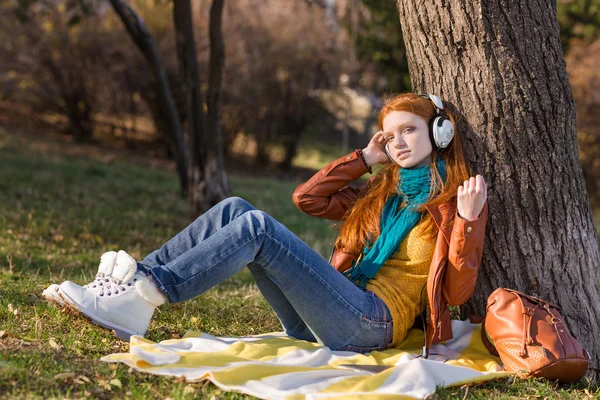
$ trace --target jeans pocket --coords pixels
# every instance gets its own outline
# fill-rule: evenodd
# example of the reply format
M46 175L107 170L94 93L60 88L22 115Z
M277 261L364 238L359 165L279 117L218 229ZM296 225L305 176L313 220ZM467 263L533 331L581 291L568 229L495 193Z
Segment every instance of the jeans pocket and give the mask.
M372 298L373 304L371 312L368 315L362 314L362 322L376 329L385 331L385 342L384 349L391 346L393 338L393 324L391 312L383 300L378 297L372 292Z
M364 354L373 351L383 351L390 347L391 347L393 338L393 321L375 321L368 318L363 315L361 319L362 330L350 340L350 343L338 349L342 351L350 351Z

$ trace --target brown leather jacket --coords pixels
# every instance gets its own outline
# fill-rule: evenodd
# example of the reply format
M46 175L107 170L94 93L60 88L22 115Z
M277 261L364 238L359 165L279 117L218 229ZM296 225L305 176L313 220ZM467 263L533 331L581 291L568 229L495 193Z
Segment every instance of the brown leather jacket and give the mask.
M488 207L486 203L478 219L471 222L456 216L456 207L454 203L446 203L433 207L426 207L439 229L427 282L427 292L430 311L430 318L427 330L427 346L440 341L451 339L452 335L448 305L459 305L468 301L474 289L482 256L486 222L487 222ZM348 186L349 182L357 179L367 172L367 168L356 153L351 153L327 165L306 182L299 185L293 194L293 201L301 210L310 215L333 220L341 220L346 212L367 186L354 187ZM336 248L330 261L333 267L340 271L344 271L351 266L354 256Z

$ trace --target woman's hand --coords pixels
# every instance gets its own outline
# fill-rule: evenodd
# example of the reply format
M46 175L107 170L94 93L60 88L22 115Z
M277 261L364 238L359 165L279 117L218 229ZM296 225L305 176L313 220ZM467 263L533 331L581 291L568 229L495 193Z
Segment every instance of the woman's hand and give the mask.
M459 215L461 218L471 221L477 219L485 204L487 197L487 186L484 179L480 174L475 177L471 177L468 181L464 181L463 185L459 186L457 194L457 207Z
M363 154L367 163L369 167L374 165L378 163L383 164L389 163L390 161L385 151L385 147L386 139L384 136L383 131L378 131L371 139L369 143L365 149L363 149Z

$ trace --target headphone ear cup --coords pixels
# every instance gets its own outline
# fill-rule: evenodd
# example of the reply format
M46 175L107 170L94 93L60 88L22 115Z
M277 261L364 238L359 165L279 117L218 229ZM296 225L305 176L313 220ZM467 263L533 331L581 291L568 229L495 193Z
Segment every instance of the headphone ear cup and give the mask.
M450 144L454 136L454 127L451 121L443 116L438 116L432 120L430 132L433 139L432 141L438 149L443 149L447 148Z
M396 162L393 159L389 150L389 141L385 146L385 150L386 154L391 162Z

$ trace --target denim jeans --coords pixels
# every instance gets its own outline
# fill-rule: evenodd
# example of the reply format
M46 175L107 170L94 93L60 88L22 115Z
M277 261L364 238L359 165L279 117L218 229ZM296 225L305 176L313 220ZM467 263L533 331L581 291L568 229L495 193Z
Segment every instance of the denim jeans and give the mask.
M173 303L187 300L203 293L247 266L262 294L274 310L287 335L304 340L318 342L335 350L346 350L364 353L389 348L392 340L392 325L391 314L383 301L370 291L364 292L349 281L323 258L284 226L266 213L256 209L243 199L236 197L231 197L220 202L157 250L150 254L138 264L138 269L151 275L160 291Z

